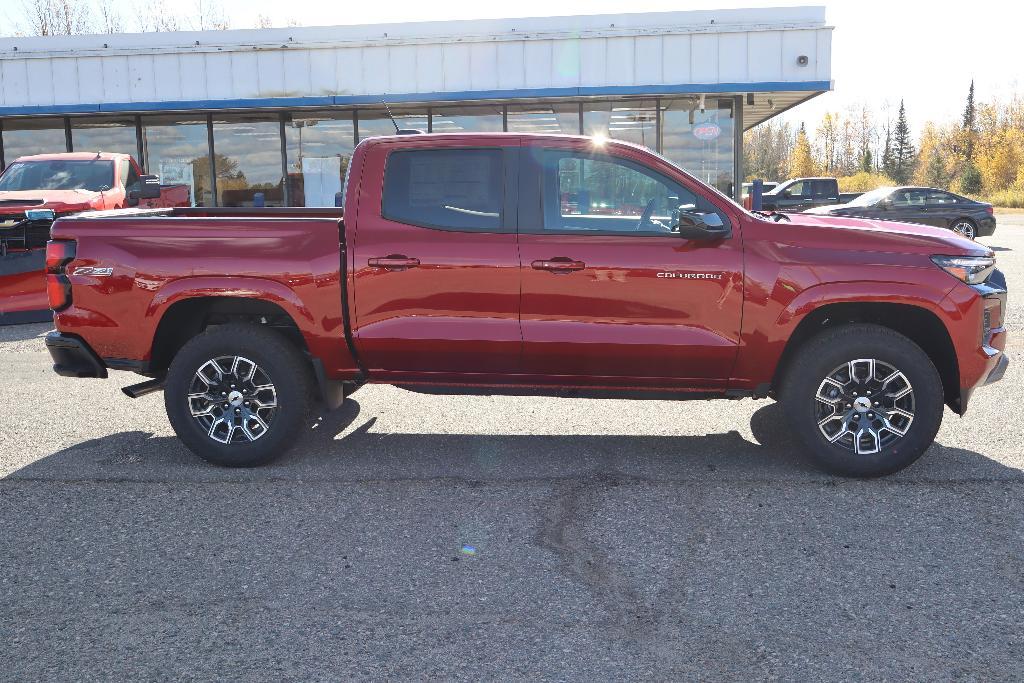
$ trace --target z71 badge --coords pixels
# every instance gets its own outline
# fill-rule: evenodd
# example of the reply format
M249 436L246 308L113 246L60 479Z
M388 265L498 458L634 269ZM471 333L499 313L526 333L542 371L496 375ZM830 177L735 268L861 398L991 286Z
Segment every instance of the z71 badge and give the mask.
M108 276L112 275L112 267L99 267L79 266L74 269L71 274L73 275L94 276Z

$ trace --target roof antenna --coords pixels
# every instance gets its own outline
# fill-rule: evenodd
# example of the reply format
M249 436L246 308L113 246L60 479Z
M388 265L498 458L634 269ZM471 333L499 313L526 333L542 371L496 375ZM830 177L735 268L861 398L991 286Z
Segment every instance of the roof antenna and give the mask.
M396 132L396 134L402 134L397 124L391 111L389 106L386 101L381 101L384 106L390 119L392 122Z
M416 129L400 129L386 101L382 101L387 113L395 128L396 135L405 135L422 134L423 131Z

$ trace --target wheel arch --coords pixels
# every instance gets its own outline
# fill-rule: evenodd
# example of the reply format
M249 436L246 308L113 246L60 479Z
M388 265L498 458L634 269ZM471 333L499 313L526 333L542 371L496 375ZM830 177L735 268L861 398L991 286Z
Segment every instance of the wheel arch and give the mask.
M298 348L308 354L309 350L304 337L294 317L278 303L255 297L222 295L207 296L198 295L179 298L165 308L158 322L151 345L149 367L151 373L160 374L166 370L177 351L188 341L211 326L231 322L246 322L266 326L279 332Z
M912 304L883 302L839 302L825 304L812 310L802 318L788 339L772 380L772 390L776 393L789 368L798 356L797 351L808 340L822 331L840 325L856 323L872 323L886 327L902 334L920 346L933 362L942 380L945 403L958 414L962 414L959 364L952 339L947 328L935 313L923 307Z

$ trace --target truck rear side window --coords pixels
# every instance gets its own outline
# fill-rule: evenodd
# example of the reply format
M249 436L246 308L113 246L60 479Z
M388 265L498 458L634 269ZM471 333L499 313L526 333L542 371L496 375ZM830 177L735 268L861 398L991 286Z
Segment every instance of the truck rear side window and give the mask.
M385 172L382 203L382 215L389 220L431 228L467 231L497 231L502 226L503 180L502 151L497 149L425 149L392 152L388 157Z

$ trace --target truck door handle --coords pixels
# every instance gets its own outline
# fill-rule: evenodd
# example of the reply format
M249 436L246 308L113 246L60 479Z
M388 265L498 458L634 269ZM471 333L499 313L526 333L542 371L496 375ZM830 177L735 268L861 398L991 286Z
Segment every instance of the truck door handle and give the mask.
M371 267L377 267L389 270L403 270L409 268L420 266L420 259L407 257L403 255L388 255L390 256L373 258L368 259L368 265Z
M554 273L566 273L574 271L582 270L587 266L584 262L563 257L556 257L546 260L534 260L531 265L533 269L544 270Z

